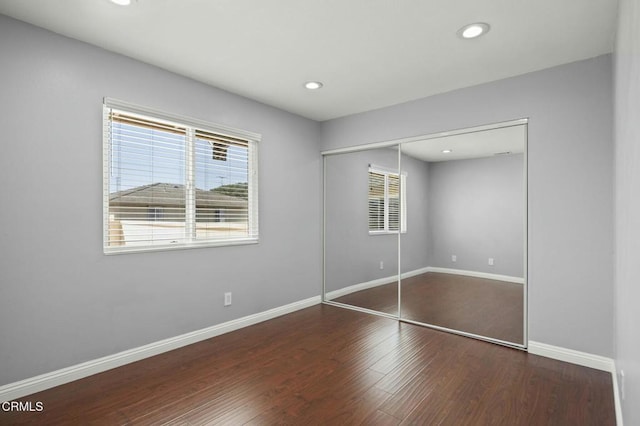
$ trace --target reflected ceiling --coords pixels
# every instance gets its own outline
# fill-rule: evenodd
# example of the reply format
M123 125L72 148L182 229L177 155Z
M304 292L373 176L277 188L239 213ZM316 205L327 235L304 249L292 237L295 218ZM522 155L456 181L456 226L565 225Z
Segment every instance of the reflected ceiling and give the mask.
M432 162L467 159L487 157L498 155L524 153L524 140L526 140L526 126L522 125L512 126L436 138L402 144L402 153L424 161Z

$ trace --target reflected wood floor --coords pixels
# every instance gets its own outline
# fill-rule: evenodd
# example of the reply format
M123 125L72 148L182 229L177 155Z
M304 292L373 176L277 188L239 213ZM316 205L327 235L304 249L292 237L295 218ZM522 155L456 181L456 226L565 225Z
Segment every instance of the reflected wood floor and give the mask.
M523 345L523 285L487 279L458 275L430 272L402 280L402 318L498 339ZM352 293L335 299L334 301L387 313L397 315L397 282L388 284Z
M255 425L489 425L615 425L611 377L609 373L531 355L521 351L359 312L326 305L319 305L26 397L22 401L43 402L45 411L28 413L0 413L0 424L200 425L204 424Z

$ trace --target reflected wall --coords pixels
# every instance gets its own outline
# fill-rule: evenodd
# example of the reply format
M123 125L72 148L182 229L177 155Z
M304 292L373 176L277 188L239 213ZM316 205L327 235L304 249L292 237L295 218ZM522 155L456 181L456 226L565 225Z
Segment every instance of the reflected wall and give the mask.
M387 314L397 316L398 312L397 284L398 280L398 233L386 233L370 234L369 170L372 165L379 169L398 170L398 151L396 147L391 147L325 156L325 238L324 242L325 248L325 300L332 301Z
M431 252L431 266L489 273L522 278L524 253L524 212L523 153L482 158L431 163L429 177L429 228L432 232L429 239ZM489 264L489 259L493 259L493 264ZM451 259L455 254L456 260Z

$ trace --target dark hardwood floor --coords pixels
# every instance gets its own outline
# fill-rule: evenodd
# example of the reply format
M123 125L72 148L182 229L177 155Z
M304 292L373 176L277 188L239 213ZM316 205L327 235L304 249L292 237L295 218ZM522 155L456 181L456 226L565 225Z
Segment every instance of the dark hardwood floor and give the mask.
M402 318L423 323L430 324L515 343L523 344L523 285L481 278L431 272L402 279ZM334 301L390 314L397 315L397 282L388 284L352 293L336 299Z
M94 424L185 425L218 424L241 425L409 425L614 425L615 419L611 377L608 373L527 354L521 351L372 315L325 305L319 305L26 397L22 401L43 402L44 412L0 413L0 424L85 425Z
M393 282L347 294L331 300L332 301L363 308L396 316L398 315L398 295L397 280Z

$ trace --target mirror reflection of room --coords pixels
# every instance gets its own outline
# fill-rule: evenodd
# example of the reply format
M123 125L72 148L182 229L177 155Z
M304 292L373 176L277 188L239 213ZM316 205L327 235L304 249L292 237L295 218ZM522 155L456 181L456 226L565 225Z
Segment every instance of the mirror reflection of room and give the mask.
M408 320L518 344L524 344L524 220L525 216L524 167L525 126L521 125L403 144L402 164L419 159L426 170L421 181L411 180L411 186L420 186L421 198L417 202L428 206L416 208L410 194L407 201L409 215L416 209L423 221L423 235L427 245L426 267L416 271L408 262L416 251L411 241L403 237L401 246L402 258L401 318Z
M395 146L325 156L325 300L356 308L398 317L403 320L522 346L525 340L525 153L526 125L521 124L405 143Z
M382 148L325 156L325 300L398 317L398 230L402 227L400 209L400 184L401 176L398 172L398 147Z

